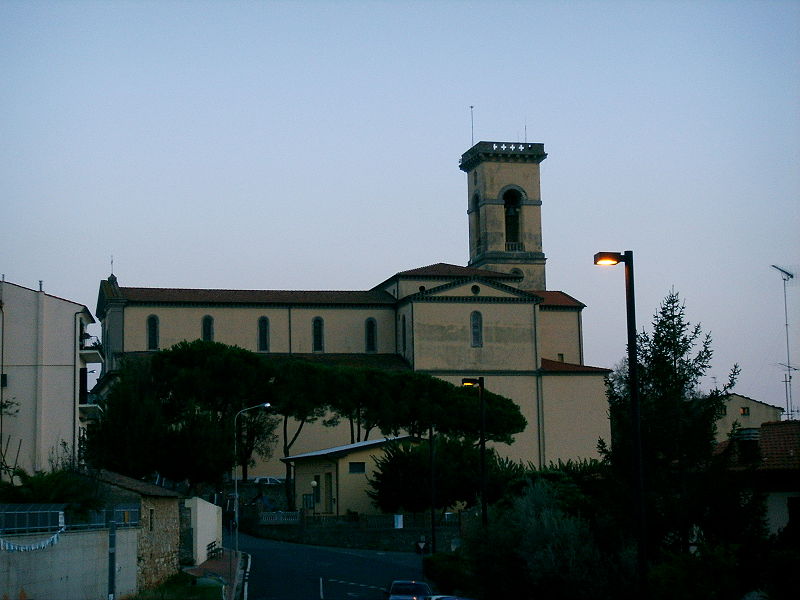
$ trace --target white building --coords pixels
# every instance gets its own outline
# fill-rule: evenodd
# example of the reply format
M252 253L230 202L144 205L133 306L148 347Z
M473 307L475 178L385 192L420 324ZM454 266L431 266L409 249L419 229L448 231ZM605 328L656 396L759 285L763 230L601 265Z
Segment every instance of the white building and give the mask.
M86 333L86 325L96 322L86 306L2 280L0 287L0 404L5 409L0 412L0 457L8 467L20 467L29 473L49 469L52 459L77 459L82 419L93 407L88 404L87 376L89 364L102 362L99 343Z

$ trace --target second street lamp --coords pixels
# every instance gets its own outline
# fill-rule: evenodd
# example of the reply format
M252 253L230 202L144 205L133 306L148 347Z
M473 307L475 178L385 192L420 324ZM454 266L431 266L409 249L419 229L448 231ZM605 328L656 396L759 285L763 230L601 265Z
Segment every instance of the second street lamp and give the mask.
M488 525L488 514L486 494L486 481L487 477L486 472L486 435L485 426L486 416L484 392L484 377L479 377L475 378L462 378L462 386L469 387L478 387L479 400L480 406L480 435L479 439L480 449L480 484L481 506L481 521L484 532L486 532Z
M237 412L234 417L234 464L233 468L234 488L234 526L235 550L238 557L239 543L239 507L238 484L237 472L238 464L238 459L237 442L238 436L237 421L239 416L245 412L259 408L269 408L271 403L262 403L260 404L245 408Z
M621 263L625 265L626 308L627 316L628 384L629 385L633 467L634 501L637 519L638 557L638 575L641 595L645 593L647 566L647 542L646 515L644 491L644 470L642 456L641 415L638 379L638 364L635 309L633 252L599 252L594 255L594 265L615 265Z

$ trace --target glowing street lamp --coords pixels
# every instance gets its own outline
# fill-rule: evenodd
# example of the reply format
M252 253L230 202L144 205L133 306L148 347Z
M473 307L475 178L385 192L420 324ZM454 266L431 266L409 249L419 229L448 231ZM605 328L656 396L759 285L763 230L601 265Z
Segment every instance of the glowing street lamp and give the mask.
M629 382L631 427L632 433L633 472L638 532L638 567L640 592L644 593L646 582L647 556L646 515L644 496L644 479L642 455L641 416L638 382L638 367L634 287L634 263L632 250L623 252L599 252L594 255L594 265L616 265L622 262L625 266L625 278L627 321L628 375Z
M269 403L262 403L260 404L245 408L237 412L234 417L234 464L233 468L234 488L234 522L235 550L238 556L239 546L239 506L238 483L238 479L237 475L238 465L237 438L238 438L237 419L243 413L254 409L263 408L268 408L272 405Z
M481 521L485 533L488 527L488 515L486 493L486 437L485 426L486 414L484 392L484 377L478 377L476 378L462 378L462 386L467 387L477 387L479 396L480 408L480 482L481 504Z

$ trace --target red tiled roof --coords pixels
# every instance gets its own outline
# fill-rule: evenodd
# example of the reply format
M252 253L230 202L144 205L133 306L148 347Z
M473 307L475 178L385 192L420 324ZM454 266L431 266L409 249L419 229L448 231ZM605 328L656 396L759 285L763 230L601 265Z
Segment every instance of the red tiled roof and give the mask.
M533 293L543 298L543 302L538 306L543 307L583 308L585 307L585 305L573 297L561 291L543 291L535 290Z
M800 421L775 421L762 424L760 428L759 444L762 462L758 470L800 470Z
M560 373L581 373L602 374L606 374L612 371L609 369L584 365L580 365L543 358L541 360L541 370L545 372Z
M469 267L465 267L444 263L436 263L431 265L400 272L396 276L411 277L417 276L432 277L469 277L478 276L487 278L518 279L519 277L513 274Z
M290 290L247 290L201 289L152 288L120 287L122 297L131 302L142 303L238 304L384 304L391 305L396 300L387 292L375 290L369 291L312 291Z

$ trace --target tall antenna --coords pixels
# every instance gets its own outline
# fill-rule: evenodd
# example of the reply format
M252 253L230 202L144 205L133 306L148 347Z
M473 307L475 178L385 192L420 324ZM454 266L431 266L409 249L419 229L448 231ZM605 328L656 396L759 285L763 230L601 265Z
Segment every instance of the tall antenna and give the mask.
M785 318L786 344L786 349L787 357L785 366L787 371L784 379L786 399L786 413L789 420L793 420L792 379L792 371L795 370L792 366L790 359L789 324L788 319L788 310L786 285L789 280L794 278L794 274L776 265L770 265L780 273L783 281L784 306Z
M471 127L471 146L474 145L474 105L470 105Z

